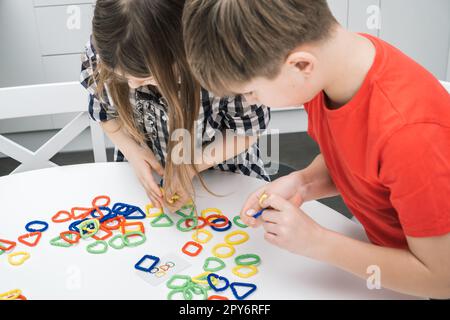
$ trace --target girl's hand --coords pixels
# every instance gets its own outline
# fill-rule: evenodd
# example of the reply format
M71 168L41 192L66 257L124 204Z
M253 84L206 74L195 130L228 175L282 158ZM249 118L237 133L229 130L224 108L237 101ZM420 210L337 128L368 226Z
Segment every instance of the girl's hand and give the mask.
M298 171L278 179L257 190L249 196L240 213L241 220L246 224L252 227L257 227L261 225L261 219L256 219L252 217L263 208L260 203L260 199L264 194L269 195L275 194L288 201L296 208L300 207L304 201L303 191L305 186L302 177L302 172Z
M164 193L163 198L165 207L172 213L178 210L192 200L193 190L191 190L191 186L186 186L182 185L178 176L174 175L175 176L164 178ZM188 167L188 171L189 179L192 182L196 174L192 168Z
M158 175L163 176L164 174L164 170L163 168L155 157L151 150L145 147L137 146L137 147L128 152L125 156L133 168L141 184L144 188L150 200L154 206L162 208L163 200L163 196L159 186L155 181L151 172L155 171Z
M321 243L321 239L326 230L318 224L303 211L279 195L274 194L270 194L267 199L262 202L264 208L269 208L261 215L262 225L265 231L265 239L272 244L296 254L312 258L318 253L318 249Z

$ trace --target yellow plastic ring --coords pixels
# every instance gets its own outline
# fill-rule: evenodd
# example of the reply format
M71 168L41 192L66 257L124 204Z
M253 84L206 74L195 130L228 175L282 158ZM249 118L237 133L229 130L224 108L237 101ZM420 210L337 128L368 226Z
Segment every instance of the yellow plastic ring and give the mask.
M23 264L24 262L30 258L30 254L22 251L23 252L18 252L12 253L8 255L8 261L11 265L15 266L19 266ZM22 256L20 260L16 261L13 260L14 256L15 258L17 256Z
M204 218L208 217L207 216L207 214L211 213L221 215L223 216L224 215L223 213L220 209L216 208L208 208L201 211L201 216Z
M198 284L203 284L207 285L208 284L207 280L207 276L213 272L204 272L192 278L191 281ZM213 277L211 281L215 286L218 282L218 279L214 277Z
M3 293L0 294L0 300L16 300L22 293L23 292L19 289L16 289Z
M158 217L164 213L162 208L155 208L153 204L149 204L145 206L146 212L146 216L147 218L151 218Z
M263 207L263 203L268 197L269 196L265 193L264 193L260 196L259 201L259 203L261 207Z
M217 244L217 245L213 247L212 252L215 257L220 258L228 258L235 254L235 248L231 245L227 243L220 243L222 244ZM224 254L221 254L217 251L221 248L227 248L230 250L229 252Z
M208 242L212 239L213 236L211 232L207 230L203 229L198 229L193 233L192 238L193 240L198 242L204 244ZM200 239L198 236L200 233L205 234L207 235L206 239Z
M241 278L248 278L253 276L258 273L258 270L256 266L252 265L237 265L239 266L235 266L232 270L233 274ZM242 274L241 269L250 269L251 271L247 273L243 273Z
M230 245L238 245L244 243L249 240L249 234L243 231L239 230L238 230L230 233L225 236L225 242ZM231 240L232 237L236 236L241 234L242 238L234 241Z

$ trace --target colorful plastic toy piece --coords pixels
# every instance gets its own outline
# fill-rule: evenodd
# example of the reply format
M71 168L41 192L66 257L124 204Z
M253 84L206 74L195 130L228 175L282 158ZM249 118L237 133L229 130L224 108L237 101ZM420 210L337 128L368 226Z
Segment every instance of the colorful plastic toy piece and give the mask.
M138 231L138 230L143 233L145 233L145 229L143 224L141 223L143 222L123 222L120 227L121 229L122 234L125 234L131 232ZM134 227L132 226L137 226L137 229L131 229L130 231L129 227Z
M197 226L194 227L195 230L201 229L208 225L208 221L205 218L201 217L195 217L197 218L191 217L187 217L189 218L185 219L185 226L189 228L191 227L194 220L197 219ZM199 226L198 221L202 221L202 224L200 225Z
M117 250L123 249L126 245L124 240L124 236L122 234L118 234L112 238L108 241L109 246ZM120 245L116 244L116 243L119 238L121 240L121 244Z
M79 220L72 222L69 226L69 230L71 231L78 232L79 234L79 230L78 225L82 223L83 222L88 220L88 218L85 218L85 219L78 221Z
M96 207L94 208L93 208L90 214L91 217L99 220L99 221L105 217L110 215L113 213L111 209L108 207Z
M172 219L167 215L166 214L162 214L160 215L151 221L150 225L153 227L170 227L174 225L174 223ZM165 219L165 223L164 221Z
M187 287L191 282L191 278L190 276L182 275L173 275L166 284L166 286L170 289L174 289L174 290L178 289L182 289ZM182 280L184 281L181 285L177 285L173 283L176 281L178 280Z
M205 218L210 226L213 227L219 228L226 227L229 222L229 218L223 215L219 215L213 214L215 215L211 215ZM223 222L219 223L215 220L221 221Z
M113 232L109 229L102 226L100 226L96 234L95 234L91 237L96 240L106 240L110 238L113 234ZM99 234L100 232L104 232L105 234L101 236Z
M207 300L230 300L227 297L218 295L211 295L213 296L209 296Z
M0 250L4 251L8 251L14 248L15 247L17 243L16 242L3 239L0 239ZM5 246L6 245L8 246Z
M240 227L246 229L244 228L248 228L248 226L242 222L242 221L239 215L238 215L233 218L233 220L234 224Z
M91 243L86 247L87 251L88 252L92 254L102 254L106 253L108 249L108 245L106 241L100 240L101 241L96 241L92 243Z
M115 217L104 221L100 224L106 229L111 230L116 230L120 229L121 225L127 220L122 216L117 216Z
M213 247L212 252L215 257L220 258L228 258L235 254L235 248L232 246L226 243L220 243L222 244L217 244L217 245ZM222 254L218 252L220 248L225 248L229 249L229 252L224 254Z
M221 210L217 208L208 208L201 211L201 217L205 218L209 218L206 215L209 213L213 213L214 216L224 216Z
M211 228L216 231L220 232L224 232L229 230L232 226L231 220L230 222L227 218L218 218L214 220L210 224ZM224 227L220 227L216 226L216 225L218 221L228 222L226 223L228 224Z
M137 231L133 231L135 232L129 232L124 235L123 236L124 242L127 247L134 247L138 246L142 244L146 241L146 237L144 233ZM138 237L141 239L135 242L131 242L130 239L132 237Z
M39 242L42 236L42 233L40 232L32 232L20 236L18 237L18 241L30 247L32 247L36 246ZM31 242L26 239L33 238L34 236L34 240Z
M212 239L213 236L211 232L207 230L203 229L198 229L193 233L192 238L193 240L201 243L204 244L208 242ZM199 238L199 234L205 234L206 236L206 238L202 239Z
M212 273L210 272L204 272L192 278L191 280L193 283L200 284L208 285L207 276ZM218 284L218 280L216 278L212 278L212 282L215 284Z
M240 230L238 230L230 233L225 236L225 242L229 244L230 245L238 245L244 243L249 240L249 236L248 233L245 232ZM232 240L233 236L234 238L236 236L242 236L242 238L237 240Z
M236 257L235 260L236 265L241 265L245 266L252 265L259 265L261 259L258 255L254 254L244 254ZM248 260L246 259L253 259L253 261L245 261L243 260Z
M204 270L208 272L216 272L221 270L225 268L226 266L226 265L224 261L216 257L208 257L205 261L203 267ZM215 262L218 263L218 266L214 267L215 268L210 267L211 262Z
M0 293L0 300L15 300L19 298L22 293L23 292L19 289L15 289L4 293Z
M212 273L207 276L207 281L209 285L214 291L219 292L224 291L228 288L230 284L229 280L225 277L220 276L214 273ZM217 282L224 281L225 283L226 284L222 287L218 287L212 282L212 278L218 279L217 280Z
M81 238L80 234L78 232L72 231L68 230L70 231L65 231L60 233L60 238L70 244L74 244L78 243Z
M70 243L61 238L61 236L58 236L50 240L50 244L54 246L62 247L67 248L67 247L71 247L73 244Z
M135 269L145 272L149 272L159 263L160 259L161 258L150 255L144 255L135 265ZM148 267L143 267L142 264L149 260L154 262Z
M91 237L97 233L100 227L100 224L98 219L90 219L83 221L79 224L78 225L79 232L82 239L85 239Z
M255 291L256 291L257 287L255 284L247 283L233 282L230 286L234 296L239 300L243 300L246 298ZM237 287L244 287L251 288L245 294L241 295L238 294L236 286Z
M176 225L177 229L182 232L188 232L192 230L198 225L198 221L196 217L186 217L179 220L178 221ZM187 220L191 220L193 221L193 225L186 228L182 226L186 221Z
M71 210L71 214L74 220L82 220L87 218L91 213L93 209L94 208L78 207L73 207Z
M110 197L105 195L101 195L96 197L92 200L92 204L93 208L100 207L105 207L109 206L109 205L111 201ZM104 203L102 204L97 203L101 200L104 200Z
M35 220L37 221L32 221L26 224L25 229L29 232L43 232L47 230L49 226L49 225L47 222L43 221L39 221ZM40 225L43 226L39 229L34 228L35 225Z
M20 251L22 252L17 252L9 254L8 257L8 261L11 265L15 266L19 266L23 264L24 262L30 258L30 254L26 252ZM16 257L20 257L20 259L16 261L16 260L13 259Z
M198 256L203 249L203 247L202 245L198 243L193 241L189 241L183 246L182 251L184 253L189 256L193 257ZM193 252L191 252L187 249L192 246L197 248L197 250Z
M252 217L256 219L260 217L267 209L266 207L265 209L263 209L257 212L257 213Z
M258 270L256 266L252 265L236 265L232 270L233 274L241 278L248 278L258 273ZM246 273L241 272L241 269L250 269L250 272Z
M64 210L60 210L62 211L59 211L53 216L51 220L55 223L63 223L72 220L72 214L69 212Z
M153 204L149 203L151 204L147 204L145 208L146 212L146 216L149 218L152 218L157 217L163 214L164 214L164 212L162 208L155 208Z

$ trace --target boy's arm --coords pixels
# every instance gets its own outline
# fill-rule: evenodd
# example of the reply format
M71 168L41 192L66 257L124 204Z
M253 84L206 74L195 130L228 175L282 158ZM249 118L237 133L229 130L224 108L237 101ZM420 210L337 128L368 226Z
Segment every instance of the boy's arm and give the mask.
M304 202L335 196L340 194L330 176L327 168L322 154L319 154L308 167L295 173L298 179L298 185Z
M331 231L326 231L318 242L319 247L314 258L334 265L358 276L367 279L374 270L378 269L381 283L383 287L411 295L440 299L450 299L450 233L444 236L429 238L417 238L407 237L410 251L383 247L359 241ZM374 265L376 269L367 269Z
M379 246L353 239L322 227L304 212L285 199L275 194L271 194L263 203L264 207L271 208L264 212L262 216L265 232L265 239L271 243L290 252L328 263L361 277L371 281L377 278L377 274L371 275L374 271L379 273L380 286L410 295L439 299L450 299L450 233L441 236L417 238L413 237L407 237L409 249L397 249Z

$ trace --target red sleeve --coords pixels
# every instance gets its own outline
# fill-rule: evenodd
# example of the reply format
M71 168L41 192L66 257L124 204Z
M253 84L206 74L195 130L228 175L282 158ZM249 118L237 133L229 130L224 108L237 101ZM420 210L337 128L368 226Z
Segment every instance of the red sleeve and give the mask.
M428 123L409 125L394 134L387 142L381 154L380 176L381 180L390 190L390 199L399 216L400 222L406 235L413 237L427 237L440 236L450 233L450 128Z

